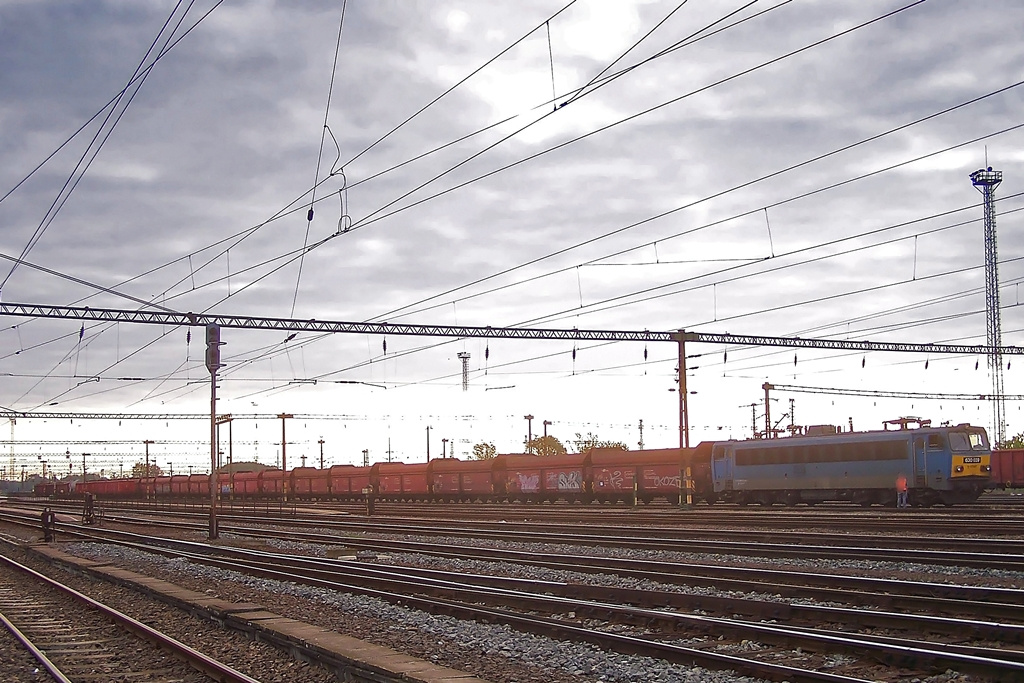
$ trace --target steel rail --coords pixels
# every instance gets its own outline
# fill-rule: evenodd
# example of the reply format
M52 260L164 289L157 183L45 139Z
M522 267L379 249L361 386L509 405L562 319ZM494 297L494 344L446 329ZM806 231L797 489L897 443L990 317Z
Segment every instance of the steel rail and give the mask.
M683 510L675 508L618 510L610 515L606 506L590 508L570 507L555 509L532 506L486 505L482 504L432 505L377 504L373 519L365 516L365 503L338 504L323 508L328 513L343 512L342 519L333 514L316 516L323 503L310 503L316 508L293 512L293 508L302 507L302 501L291 501L288 508L288 522L294 524L344 523L346 517L362 527L373 523L402 524L425 529L424 524L450 523L461 529L504 531L525 527L529 529L557 529L563 527L575 531L582 525L591 530L626 529L663 539L721 538L733 535L766 541L778 538L780 533L796 541L833 542L839 546L879 542L878 529L900 531L898 547L953 552L996 550L999 554L1024 554L1024 538L1020 538L1024 515L1015 511L986 514L984 529L988 537L955 537L906 535L912 532L938 532L963 531L966 525L977 524L977 509L958 517L937 517L920 511L883 513L845 510L838 514L807 511L772 510L770 514L763 511ZM110 511L159 511L191 515L196 506L156 506L139 501L107 499L103 505ZM255 507L250 503L221 501L220 509L227 519L247 514ZM48 505L56 510L75 506L59 501L21 503L29 507ZM751 531L750 526L769 527L771 531ZM851 531L838 535L834 532L840 528ZM871 530L870 534L854 533L861 530ZM994 533L1011 537L993 537Z
M1019 662L995 660L991 650L972 648L948 648L944 651L932 650L912 641L891 640L869 644L869 638L857 636L853 640L840 638L835 640L833 634L798 633L798 628L771 628L758 633L756 637L786 641L823 637L826 643L839 647L845 642L853 653L862 648L872 648L882 661L898 656L907 656L920 660L953 664L974 670L991 672L993 668L1003 668L1014 673L1024 673L1024 665ZM192 551L170 550L127 541L121 543L152 552L187 556L196 561L200 561L227 569L237 569L244 564L250 573L288 581L301 581L321 585L313 574L328 572L333 578L337 573L337 567L326 570L313 570L320 561L302 557L285 558L290 565L283 576L281 570L262 560L239 560L243 557L266 557L261 554L248 551L217 549L221 554L229 554L233 559L227 560L208 557L208 545L170 539L159 539L162 544L201 550L198 554ZM463 581L435 580L429 584L442 595L458 590L470 593L469 602L487 602L502 599L519 606L532 603L536 609L544 604L557 606L548 608L583 612L592 611L597 617L601 610L615 609L631 618L649 621L679 620L680 616L645 610L639 610L586 601L573 601L563 597L541 598L518 591L468 586ZM409 591L425 590L422 580L414 582L389 576L377 579L393 589L397 587L404 590L398 599L409 602ZM709 628L718 629L727 628L740 633L761 629L762 625L747 626L735 621L716 622L712 618L700 620ZM363 585L339 584L332 579L326 581L333 589L363 592L377 590ZM363 573L375 574L374 570L368 570L349 564L345 568L350 574L356 569ZM294 574L295 565L303 565L304 575ZM113 535L136 536L122 531ZM274 561L282 559L280 555L274 554ZM996 626L988 623L985 628ZM94 534L82 534L88 538Z
M12 567L73 598L79 602L101 613L129 631L171 652L199 671L223 683L261 683L256 679L248 676L186 645L175 639L152 628L133 618L95 600L1 554L0 562ZM5 539L0 541L9 545L16 545Z
M916 591L917 595L987 603L995 613L1006 613L999 603L1024 604L1024 590L918 582L770 569L647 560L643 561L603 557L596 563L592 557L548 552L541 557L535 553L462 545L444 545L419 541L370 539L363 537L325 538L323 534L304 534L293 529L285 531L241 526L223 526L226 532L261 538L269 536L316 543L332 543L385 552L396 549L442 557L468 557L487 561L504 560L573 571L587 571L587 563L594 563L593 571L606 571L611 569L637 577L672 583L684 582L705 585L716 582L729 581L738 586L756 584L747 590L759 590L755 585L773 584L777 591L794 585L793 579L820 587L838 587L861 591L868 585L883 593ZM116 517L109 520L134 525L205 528L200 525L181 521L163 522L149 518ZM341 523L322 519L315 522L287 522L291 526L313 526L331 528L367 530L364 522ZM17 521L34 528L39 523L24 515L0 512L0 518ZM674 552L697 552L702 549L699 545L689 544L682 547L674 545L667 549ZM377 532L400 533L401 529L377 527ZM789 544L781 544L775 554L784 557ZM477 533L472 538L493 538L483 533ZM225 516L225 520L246 521L239 518ZM901 565L907 559L899 555ZM129 532L107 531L113 534ZM517 541L523 536L517 532ZM795 594L792 587L788 594Z
M991 505L957 506L954 512L918 509L895 512L895 508L885 510L842 507L788 510L777 507L747 509L704 506L686 509L661 503L639 506L620 504L593 506L510 506L506 504L467 503L418 505L376 503L374 517L388 519L465 521L478 523L498 522L505 526L512 524L568 524L588 527L613 525L647 528L658 525L672 529L700 532L713 527L716 533L735 533L738 526L767 528L804 533L823 528L832 531L831 538L836 538L836 530L870 530L891 529L901 533L963 531L966 525L977 524L979 508L985 510L985 533L1021 537L1024 523L1024 508L994 510ZM314 507L328 512L365 516L365 504L316 502ZM226 500L223 508L229 515L233 508ZM236 511L242 511L242 503L236 502Z
M481 603L498 607L487 611L516 626L521 614L503 609L514 606L518 610L542 610L552 613L573 612L599 619L649 625L657 622L673 628L683 625L708 633L726 630L739 637L811 648L830 647L859 657L868 651L873 659L888 663L904 660L942 667L953 667L986 674L1024 676L1024 663L1011 656L1001 658L998 650L979 648L941 648L917 641L882 639L751 622L630 607L571 597L542 595L517 589L473 585L463 574L458 579L413 577L402 568L386 570L350 563L330 562L313 558L220 547L185 541L159 539L160 543L193 550L171 550L145 544L131 544L138 549L184 557L192 561L272 579L373 596L407 605L414 602L434 613L439 604L450 606L462 618L479 618ZM553 619L557 631L567 627L578 628L571 623ZM749 660L745 670L766 664L760 660ZM510 580L518 585L539 583L526 580ZM789 670L790 680L806 680ZM539 582L542 589L558 583ZM683 648L688 656L694 656L693 648ZM602 636L585 629L590 638ZM648 647L663 644L644 640ZM347 578L343 582L337 579L340 572ZM211 558L210 551L222 556ZM453 594L459 599L444 598Z
M526 586L564 598L585 597L589 600L633 605L646 608L666 607L691 609L781 619L798 619L843 623L863 623L888 628L962 635L969 632L975 637L1006 642L1024 642L1024 624L1020 624L897 612L856 610L842 607L779 603L757 600L713 597L680 593L517 578L391 565L366 565L362 563L305 556L276 554L268 558L272 567L281 559L290 570L300 569L335 576L341 565L346 575L383 576L389 579L396 575L415 577L447 591L452 585L463 586L470 582L474 588L516 590ZM217 554L246 562L267 565L265 552L217 546ZM937 599L925 603L990 616L991 604ZM1008 612L1019 620L1024 618L1024 606L1012 602L1014 610ZM767 587L760 584L751 588L763 593ZM570 565L558 569L573 571L579 570ZM977 648L963 648L961 653L968 654ZM148 537L149 549L156 538ZM1017 660L1024 661L1024 652L1020 652ZM170 546L178 545L178 541L168 540ZM196 547L192 542L186 542L186 548ZM835 599L837 594L831 591L830 598Z
M998 550L990 553L960 550L932 550L916 548L825 545L794 545L794 540L771 543L738 540L696 539L684 529L676 539L642 538L634 534L603 535L581 531L578 526L562 532L515 529L516 541L554 544L622 547L645 550L726 554L783 558L797 557L819 559L863 559L873 561L910 562L1024 571L1024 548L1021 541L998 539L991 541ZM365 518L349 521L322 518L315 520L288 519L294 526L311 525L342 529L349 528L382 533L489 538L496 533L511 533L514 527L508 524L494 524L489 528L473 528L469 523L459 522L457 527L426 526L412 523L405 526L371 521ZM819 540L837 540L836 535L822 535ZM240 521L236 516L224 515L225 520ZM743 532L748 538L751 533Z
M445 545L415 541L381 540L353 537L326 537L322 534L248 527L224 526L225 531L239 536L265 539L269 537L327 545L339 545L383 552L403 551L438 557L465 558L491 562L506 561L559 570L592 573L614 572L620 575L670 584L714 586L719 588L753 592L767 591L791 597L834 600L891 608L924 608L957 613L982 613L991 618L1021 619L1024 590L924 582L858 576L703 564L546 553L542 556L529 552L470 546ZM116 518L119 523L153 526L203 529L202 525L185 522L144 519ZM129 539L150 538L128 532L105 529L97 540L119 543L122 535ZM23 521L23 517L0 513L0 519L35 527L36 523Z
M677 663L733 670L757 677L768 677L800 683L871 683L868 680L744 658L635 637L597 631L560 620L483 607L478 602L494 600L494 591L473 591L471 599L478 604L466 603L439 597L426 597L405 592L397 593L382 589L314 577L309 572L297 573L278 568L251 566L236 559L224 560L201 554L150 547L143 544L127 544L140 550L182 557L226 570L239 571L263 578L364 595L411 608L489 623L500 623L548 637L588 642L624 653L654 657ZM541 607L545 601L524 595L523 599ZM452 586L437 589L438 594L452 594ZM579 604L563 600L563 607Z
M641 527L617 528L614 533L588 533L580 530L579 525L564 525L564 532L555 524L544 524L533 521L523 523L455 521L452 526L426 525L419 519L406 520L402 523L382 522L365 517L347 520L330 517L288 517L287 523L293 526L311 526L431 536L453 536L471 538L490 538L496 533L515 533L519 541L573 545L610 546L661 551L741 554L749 556L860 559L874 561L911 562L1024 571L1024 540L1011 538L951 539L900 536L898 547L880 545L879 536L840 535L809 532L787 532L781 542L777 532L753 532L745 530L697 529L691 527L650 529ZM219 516L225 521L244 522L246 517L234 515L222 508ZM728 533L755 540L721 540ZM202 513L174 512L181 517L202 516ZM946 541L949 546L940 550L930 546L939 546ZM546 526L549 530L535 531Z
M0 612L0 622L12 635L40 664L57 683L73 683L70 679L66 677L62 671L38 648L34 644L23 632L4 615Z

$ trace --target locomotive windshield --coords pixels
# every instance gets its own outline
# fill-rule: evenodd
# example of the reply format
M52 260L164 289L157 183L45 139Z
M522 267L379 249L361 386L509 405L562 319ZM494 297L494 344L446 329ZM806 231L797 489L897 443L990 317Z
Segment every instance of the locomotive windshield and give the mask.
M964 432L954 431L949 433L949 438L951 450L956 451L987 450L988 446L984 432Z

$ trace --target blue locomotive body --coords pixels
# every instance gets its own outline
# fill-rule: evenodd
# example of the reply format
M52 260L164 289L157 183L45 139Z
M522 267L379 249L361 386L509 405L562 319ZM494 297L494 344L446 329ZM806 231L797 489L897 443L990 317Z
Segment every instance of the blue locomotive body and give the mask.
M713 492L707 499L741 503L790 504L843 500L866 505L896 503L896 481L901 475L906 478L910 505L917 506L965 503L977 499L989 481L990 448L984 429L966 424L952 427L944 427L839 433L746 441L717 442L713 445L711 468Z

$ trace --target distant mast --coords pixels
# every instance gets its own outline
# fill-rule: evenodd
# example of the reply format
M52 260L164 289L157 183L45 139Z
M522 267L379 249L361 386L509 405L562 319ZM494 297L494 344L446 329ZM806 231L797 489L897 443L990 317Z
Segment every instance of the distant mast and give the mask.
M974 172L970 175L973 185L983 194L984 218L986 294L986 330L987 334L986 343L989 348L987 361L992 383L993 439L996 444L1005 441L1005 422L1001 343L1001 327L996 229L996 217L994 203L995 188L1002 182L1002 171L993 171L991 166Z

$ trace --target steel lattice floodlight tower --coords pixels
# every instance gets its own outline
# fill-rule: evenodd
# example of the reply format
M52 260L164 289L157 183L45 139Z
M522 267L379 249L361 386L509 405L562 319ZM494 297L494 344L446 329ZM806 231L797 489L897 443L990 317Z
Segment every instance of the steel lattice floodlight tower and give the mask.
M456 355L462 361L462 389L464 392L468 390L468 362L471 356L468 352L461 352Z
M996 444L1005 441L1004 398L1001 353L1001 328L996 227L996 217L994 205L994 195L996 187L1002 182L1002 171L994 171L989 167L974 172L970 175L973 185L983 194L984 218L985 255L987 330L986 344L990 349L987 360L992 382L993 434Z

